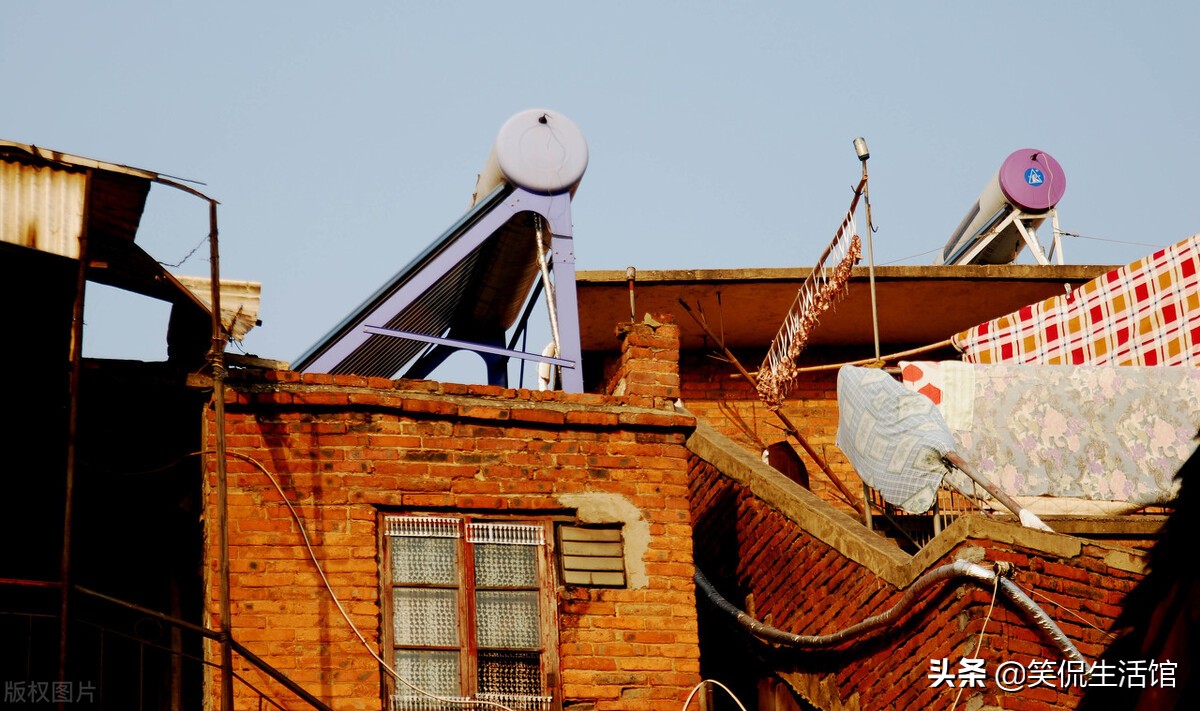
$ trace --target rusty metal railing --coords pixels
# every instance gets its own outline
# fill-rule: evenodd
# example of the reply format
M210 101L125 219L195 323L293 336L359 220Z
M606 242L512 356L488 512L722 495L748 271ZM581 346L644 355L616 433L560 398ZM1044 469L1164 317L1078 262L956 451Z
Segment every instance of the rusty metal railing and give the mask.
M223 641L219 632L77 585L72 590L80 597L78 610L86 599L108 607L109 614L90 614L107 622L84 618L82 609L71 622L77 642L72 651L74 680L58 680L56 671L57 637L60 629L58 607L38 598L37 591L60 588L55 582L0 578L0 590L20 590L19 596L5 595L0 605L25 609L0 609L0 706L6 707L24 704L86 702L89 708L179 711L186 708L201 708L201 693L181 694L183 679L189 676L198 692L203 668L221 669L221 664L202 657L202 640ZM228 640L233 652L309 707L321 711L333 711L326 704L235 640ZM283 702L234 670L231 678L249 690L259 709L285 709Z

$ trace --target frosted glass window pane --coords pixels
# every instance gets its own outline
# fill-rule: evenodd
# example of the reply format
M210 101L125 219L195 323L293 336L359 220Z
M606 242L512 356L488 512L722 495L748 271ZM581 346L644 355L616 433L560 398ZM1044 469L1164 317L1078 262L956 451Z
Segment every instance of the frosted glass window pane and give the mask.
M538 593L534 591L478 591L476 597L477 627L477 642L479 647L524 648L540 648L538 608Z
M478 587L537 587L537 572L536 557L540 548L532 546L516 545L476 544L474 548L476 571L476 583Z
M393 605L394 641L395 645L458 646L458 634L457 591L441 589L408 589L398 588L393 590Z
M392 579L394 583L456 584L458 580L457 549L457 540L448 538L435 538L401 537L397 536L391 538Z
M478 687L481 694L491 693L519 695L537 695L542 693L542 678L540 666L540 654L535 652L492 651L480 651L478 658Z
M419 688L441 696L457 696L460 692L459 661L457 652L451 651L416 650L395 650L394 667L397 674ZM403 696L414 693L402 684L397 683L397 696Z

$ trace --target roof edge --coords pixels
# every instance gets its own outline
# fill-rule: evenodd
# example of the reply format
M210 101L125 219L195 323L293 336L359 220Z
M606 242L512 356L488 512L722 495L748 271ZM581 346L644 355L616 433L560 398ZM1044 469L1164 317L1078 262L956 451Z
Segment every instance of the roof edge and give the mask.
M875 266L875 280L916 278L956 280L967 279L1071 281L1088 281L1120 267L1117 265L1053 265L1008 264L996 265L936 266L932 265L908 266ZM811 267L655 270L637 270L635 282L642 284L677 284L781 281L786 282L803 281L812 271ZM625 270L581 270L576 272L577 282L583 285L626 285L629 279ZM851 279L869 279L869 267L859 266L852 270Z
M0 153L6 149L19 151L33 158L52 163L81 168L121 174L162 184L185 192L207 201L216 203L217 201L198 190L182 183L177 179L156 172L120 164L116 164L45 148L4 139L0 139Z

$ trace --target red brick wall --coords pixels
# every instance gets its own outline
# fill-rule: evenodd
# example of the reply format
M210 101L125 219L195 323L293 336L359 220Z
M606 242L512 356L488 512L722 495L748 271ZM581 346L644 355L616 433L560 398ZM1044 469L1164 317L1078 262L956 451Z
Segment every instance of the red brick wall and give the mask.
M653 406L669 408L680 395L679 357L680 339L679 327L673 323L673 316L665 313L654 317L655 322L622 323L616 327L616 334L622 345L621 354L608 364L603 390L607 395L633 395L654 398Z
M378 666L349 631L320 582L285 506L263 472L240 456L250 457L274 474L302 516L331 584L372 646L380 641L380 598L377 517L381 511L457 511L477 513L571 514L562 497L586 492L621 497L634 506L648 527L649 541L642 559L647 585L628 589L558 588L560 688L554 694L579 708L642 710L678 706L699 678L696 613L693 589L685 440L694 420L673 412L633 406L657 401L661 396L566 395L499 388L274 372L233 383L227 399L228 495L234 637L313 693L340 708L380 708L381 678ZM218 596L214 468L207 464L206 570L210 621L215 627ZM215 446L210 412L206 446ZM247 673L254 683L272 687L257 674Z
M809 532L741 484L719 473L711 464L693 455L690 464L696 562L730 601L767 623L796 634L822 634L838 631L894 605L904 591ZM972 582L942 583L928 591L917 606L879 637L859 646L818 652L771 652L763 645L746 643L744 634L730 632L728 618L701 602L701 626L706 665L727 669L741 665L742 675L777 673L805 688L807 697L824 708L948 708L958 689L930 688L930 659L947 657L953 670L962 657L973 657L991 600L992 588ZM1118 548L1080 543L1075 554L1059 556L1031 546L1002 542L997 537L966 537L928 566L928 570L964 555L982 556L985 567L995 561L1010 561L1018 569L1014 581L1045 609L1089 661L1094 661L1111 640L1107 633L1123 598L1141 576L1110 565L1112 557L1126 555ZM989 678L981 697L985 706L1026 711L1074 708L1082 691L1035 688L1006 693L998 689L990 676L1001 662L1059 661L1061 653L1001 595L987 624L979 657L986 659ZM709 658L713 639L726 641L726 659ZM980 690L965 688L960 708ZM742 679L742 688L753 686L755 679Z

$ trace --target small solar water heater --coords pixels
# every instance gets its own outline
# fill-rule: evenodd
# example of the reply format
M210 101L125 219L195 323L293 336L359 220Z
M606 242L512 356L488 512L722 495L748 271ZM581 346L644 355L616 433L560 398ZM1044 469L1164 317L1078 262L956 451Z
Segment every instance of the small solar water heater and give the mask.
M1061 166L1052 156L1041 150L1026 148L1011 153L990 180L937 257L937 265L1006 264L1015 261L1021 250L1027 245L1038 263L1047 266L1056 254L1059 265L1063 263L1060 235L1057 225L1056 207L1066 190L1066 178ZM1054 236L1048 255L1037 238L1036 229L1048 218L1052 220Z
M514 115L502 127L478 181L470 210L380 289L298 359L294 367L297 371L385 377L425 378L456 350L476 352L484 359L489 384L508 386L508 363L512 357L535 362L561 372L560 387L569 392L583 391L571 213L571 201L588 163L587 145L579 129L561 113L535 108ZM542 294L548 303L552 343L540 354L515 349Z

